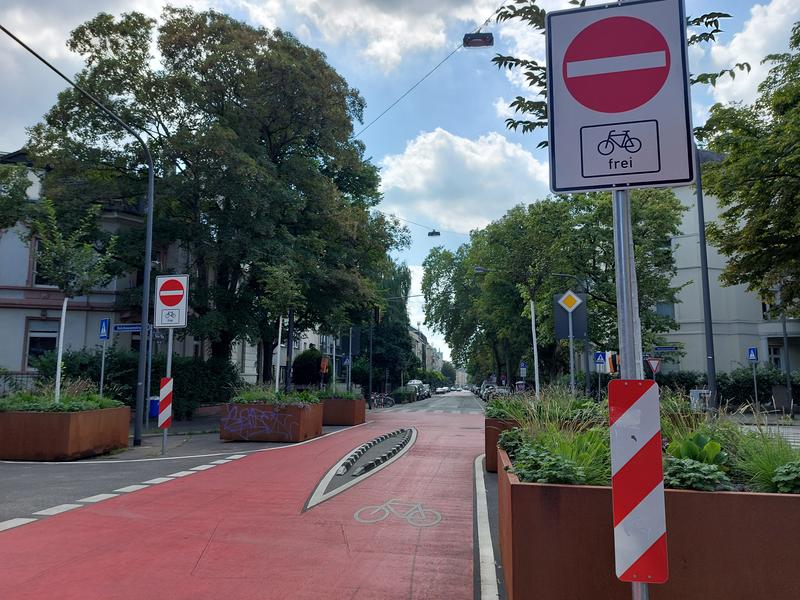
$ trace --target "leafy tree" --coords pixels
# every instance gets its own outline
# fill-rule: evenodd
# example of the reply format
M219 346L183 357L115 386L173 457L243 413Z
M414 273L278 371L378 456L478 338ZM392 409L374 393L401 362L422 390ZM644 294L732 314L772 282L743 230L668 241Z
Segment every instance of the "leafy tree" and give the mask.
M320 382L320 366L322 355L318 349L314 348L309 348L298 355L293 361L292 376L292 382L299 384L315 384Z
M794 26L789 42L790 52L770 55L764 60L773 64L769 74L759 87L759 96L752 105L713 105L707 123L700 131L701 139L707 141L710 149L723 155L721 162L704 164L703 174L706 190L717 197L722 210L719 221L708 226L709 238L728 259L720 280L727 285L744 284L765 299L772 299L776 289L780 287L780 310L796 315L800 314L800 152L796 144L800 133L800 22Z
M85 295L93 289L107 284L111 278L109 267L114 253L116 238L111 238L105 248L99 248L93 243L97 219L102 208L98 205L92 206L75 230L64 232L60 226L52 200L45 198L27 223L28 228L25 236L28 242L36 245L37 255L36 259L37 271L48 281L59 289L64 295L61 317L59 325L59 338L55 386L55 402L59 402L62 364L63 340L67 308L69 299Z
M541 348L540 360L545 371L555 376L569 359L562 345L555 340L551 300L553 295L577 285L557 274L567 274L582 282L588 297L590 340L600 347L614 348L617 344L616 301L611 200L607 192L546 198L528 206L516 206L483 230L473 232L469 243L452 252L439 248L432 249L424 263L423 290L426 300L426 322L444 335L456 359L474 374L504 373L511 377L520 358L529 358L531 340L529 302L532 294L536 301L538 342ZM653 310L658 302L675 302L677 289L669 284L676 271L669 239L678 234L683 207L671 191L646 189L632 192L632 221L636 240L641 318L645 343L652 344L674 324L669 318L658 315Z
M456 374L456 370L453 364L448 361L444 361L442 365L441 372L444 379L447 382L448 386L452 386L455 382Z
M26 174L26 167L7 165L0 165L0 230L9 229L22 219L25 209L26 191L30 184Z
M498 54L491 60L499 69L520 70L532 90L534 97L518 96L509 104L517 116L506 118L507 129L529 133L547 127L548 118L546 97L547 95L546 66L535 60ZM532 29L532 34L544 35L546 10L537 5L537 0L512 0L497 11L496 21L501 22L518 20ZM702 44L715 42L717 34L721 33L720 23L722 19L730 18L730 14L719 12L711 12L699 16L687 18L687 28L691 28L687 36L688 45ZM733 67L712 73L703 73L690 76L690 83L713 84L722 76L735 77L737 71L750 71L749 63L737 63ZM570 4L583 7L586 0L571 0ZM541 141L539 147L547 146L547 141Z
M377 168L364 157L364 144L351 138L354 120L361 120L365 102L327 62L322 52L306 47L285 31L256 28L217 12L166 7L160 25L139 13L127 13L117 19L103 12L73 31L67 46L84 58L85 66L76 79L146 137L157 166L155 249L174 251L192 277L190 334L211 342L212 356L228 359L233 339L242 338L262 342L263 373L270 373L269 362L277 337L278 318L293 306L298 329L313 325L328 326L366 312L378 299L376 280L389 250L403 241L402 229L369 211L379 200ZM40 124L32 129L30 148L37 163L53 167L45 181L46 194L56 199L61 217L79 218L87 205L98 201L135 209L144 195L145 171L141 149L69 88ZM144 231L135 228L122 233L120 272L139 269ZM158 46L160 64L148 51ZM132 289L131 305L138 292Z

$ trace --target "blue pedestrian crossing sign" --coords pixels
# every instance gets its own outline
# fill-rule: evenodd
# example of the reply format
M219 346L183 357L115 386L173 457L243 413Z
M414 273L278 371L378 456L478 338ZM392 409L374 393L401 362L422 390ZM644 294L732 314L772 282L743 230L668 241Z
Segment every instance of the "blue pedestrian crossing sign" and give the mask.
M527 365L525 361L521 361L519 367L520 365L520 369L526 369L527 367Z
M595 351L594 356L594 361L595 365L605 365L606 363L606 357L605 352L601 351Z
M99 336L99 340L109 340L110 324L110 318L100 319Z
M756 347L749 347L747 353L749 362L750 361L757 362L758 360L758 351Z

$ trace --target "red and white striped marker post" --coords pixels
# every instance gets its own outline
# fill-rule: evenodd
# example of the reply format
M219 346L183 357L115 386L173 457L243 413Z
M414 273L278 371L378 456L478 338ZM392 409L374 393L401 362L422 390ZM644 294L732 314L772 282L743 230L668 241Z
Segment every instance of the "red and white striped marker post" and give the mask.
M162 455L166 454L167 431L172 422L173 381L172 377L163 377L160 382L159 406L158 423L158 427L163 429L162 448Z
M659 405L659 388L653 380L615 380L609 384L609 407L611 434L612 492L616 575L622 581L637 583L665 583L668 578L668 567Z

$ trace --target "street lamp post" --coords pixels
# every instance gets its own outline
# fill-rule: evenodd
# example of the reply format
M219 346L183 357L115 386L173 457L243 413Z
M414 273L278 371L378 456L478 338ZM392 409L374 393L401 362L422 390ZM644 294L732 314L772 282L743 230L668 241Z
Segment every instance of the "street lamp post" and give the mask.
M133 446L141 445L142 427L143 421L147 354L144 341L149 329L149 309L153 227L154 179L154 169L152 155L147 145L136 131L128 125L116 114L104 105L90 93L78 85L2 25L0 29L90 101L104 113L136 139L141 145L145 153L148 169L147 199L145 208L146 216L146 234L143 279L140 344L139 353L135 413Z

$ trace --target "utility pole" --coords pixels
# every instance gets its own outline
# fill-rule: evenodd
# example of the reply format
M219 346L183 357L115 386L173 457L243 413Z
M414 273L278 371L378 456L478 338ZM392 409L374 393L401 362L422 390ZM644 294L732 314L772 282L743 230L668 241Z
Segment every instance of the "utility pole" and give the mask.
M285 392L287 393L291 390L292 380L293 340L294 342L294 309L290 308L288 311L287 345L287 356L285 380Z
M706 365L708 384L711 397L711 405L715 408L719 406L716 376L712 315L711 311L707 248L705 233L704 200L702 185L701 152L694 146L696 165L696 197L698 217L698 238L700 254L702 300L703 304L705 342L706 352Z

